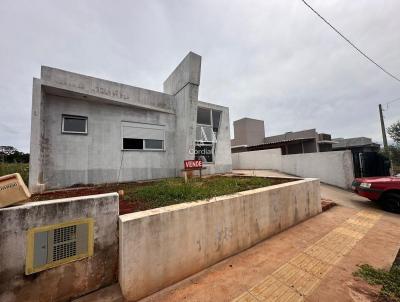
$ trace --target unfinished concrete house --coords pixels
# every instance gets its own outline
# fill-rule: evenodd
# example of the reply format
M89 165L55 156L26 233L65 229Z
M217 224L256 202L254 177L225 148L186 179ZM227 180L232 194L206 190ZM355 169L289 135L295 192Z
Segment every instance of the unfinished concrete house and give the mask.
M135 181L179 176L185 159L203 159L206 174L222 173L231 171L231 156L229 126L229 108L198 100L201 64L201 56L190 52L163 83L163 92L158 92L44 66L41 67L41 79L34 78L33 83L29 185L32 192L71 186L77 184L96 184Z

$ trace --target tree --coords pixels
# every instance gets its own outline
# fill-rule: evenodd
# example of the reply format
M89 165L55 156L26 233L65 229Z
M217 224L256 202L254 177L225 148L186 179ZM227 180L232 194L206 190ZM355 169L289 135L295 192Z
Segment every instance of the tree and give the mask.
M400 121L397 121L397 122L393 124L389 127L388 126L387 131L389 135L394 141L396 144L400 145Z
M18 151L17 149L11 146L0 146L0 162L11 163L28 163L29 161L29 154Z

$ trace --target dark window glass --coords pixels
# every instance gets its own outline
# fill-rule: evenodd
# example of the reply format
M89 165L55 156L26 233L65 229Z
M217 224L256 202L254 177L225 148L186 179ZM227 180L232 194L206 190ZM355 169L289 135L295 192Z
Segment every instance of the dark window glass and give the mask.
M201 160L204 162L213 162L213 155L212 148L212 144L202 144L200 145L196 145L195 148L195 159L197 160Z
M145 142L145 148L148 149L163 149L163 141L161 140L146 139Z
M198 124L211 125L211 118L210 109L209 109L198 107L197 110L197 122Z
M70 117L64 116L63 119L63 131L66 132L86 133L87 131L87 118L75 117Z
M212 116L213 126L213 130L214 132L218 132L219 128L220 121L221 115L221 111L213 110L212 111Z
M137 139L127 138L123 138L123 149L126 150L138 150L143 149L143 139Z

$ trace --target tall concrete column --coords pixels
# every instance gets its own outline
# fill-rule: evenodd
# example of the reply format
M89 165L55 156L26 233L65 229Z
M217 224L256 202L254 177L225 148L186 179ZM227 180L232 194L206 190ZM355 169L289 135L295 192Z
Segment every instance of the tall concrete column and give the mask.
M183 168L183 160L194 159L194 154L197 118L198 93L199 89L201 68L201 57L191 51L182 61L171 74L164 83L163 88L164 92L175 96L176 100L176 124L175 147L176 153L175 158L177 176Z
M43 138L44 134L43 111L44 94L42 91L42 87L40 79L33 78L32 102L31 123L31 135L30 150L29 173L29 188L32 193L40 192L44 190L43 179L43 169L42 171L43 163Z

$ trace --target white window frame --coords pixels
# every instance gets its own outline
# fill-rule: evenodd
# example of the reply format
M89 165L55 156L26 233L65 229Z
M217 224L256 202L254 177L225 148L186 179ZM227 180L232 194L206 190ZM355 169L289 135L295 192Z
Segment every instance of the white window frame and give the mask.
M165 125L151 124L132 122L124 121L122 122L121 123L121 150L124 151L141 151L164 152L166 149L165 129ZM138 138L128 137L124 137L123 131L124 127L139 128L148 129L163 130L162 149L146 148L146 144L145 141L148 140L155 140L153 139ZM136 139L143 140L143 149L124 149L124 143L123 145L124 138L131 139Z
M62 115L61 128L61 132L64 134L76 134L87 135L88 133L88 118L87 116L83 116L73 115L64 114ZM68 131L64 130L64 126L65 120L66 118L71 119L85 120L85 132L77 131Z

